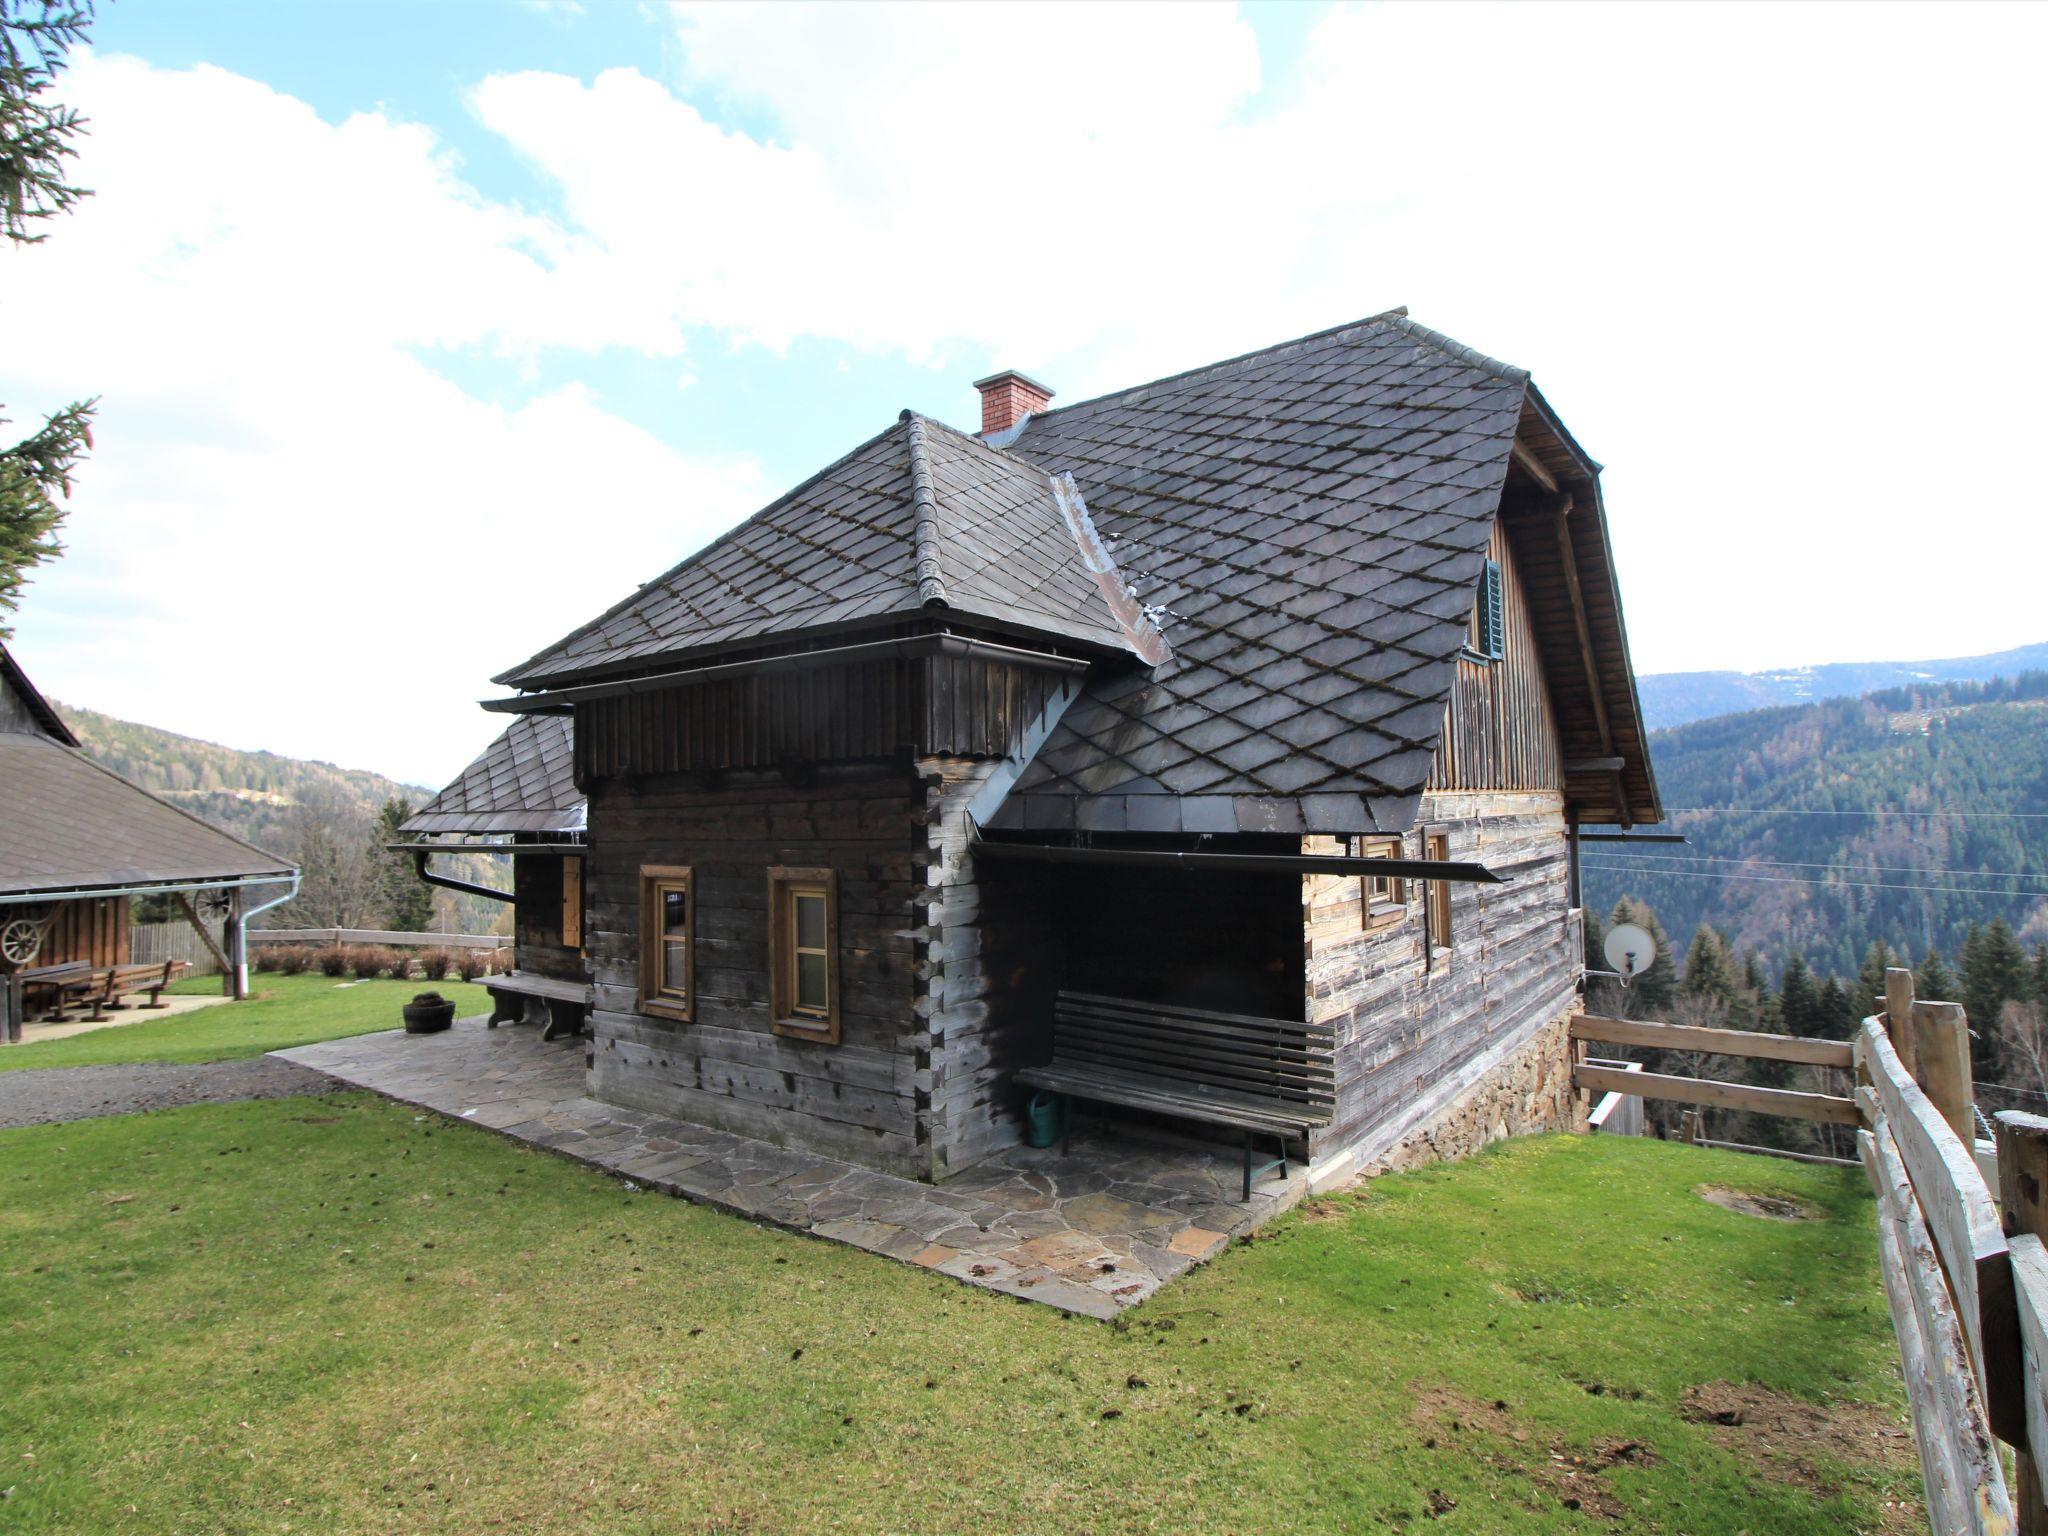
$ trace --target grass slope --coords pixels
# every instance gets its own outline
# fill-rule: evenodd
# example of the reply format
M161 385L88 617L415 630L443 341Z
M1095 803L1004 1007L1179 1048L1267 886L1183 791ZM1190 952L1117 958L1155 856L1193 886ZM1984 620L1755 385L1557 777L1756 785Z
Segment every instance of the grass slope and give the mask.
M1557 1138L1510 1143L1466 1164L1380 1180L1361 1194L1315 1204L1173 1286L1116 1326L1073 1320L857 1252L623 1187L583 1167L369 1097L225 1104L0 1133L0 1370L6 1527L21 1532L1034 1532L1683 1531L1696 1536L1910 1529L1915 1490L1867 1200L1853 1174L1645 1142ZM1832 1453L1764 1448L1678 1411L1688 1389L1725 1378L1822 1404L1862 1428ZM1694 1191L1710 1181L1807 1201L1826 1219L1780 1225L1706 1204Z
M8 1047L0 1051L0 1071L135 1062L202 1062L258 1056L275 1049L399 1027L401 1006L428 985L418 981L375 980L339 987L334 979L319 975L281 976L260 973L252 977L253 997L239 1003L127 1024L63 1038ZM457 1002L459 1016L489 1011L489 998L483 986L445 981L434 989ZM219 994L218 977L182 980L170 989L173 993Z

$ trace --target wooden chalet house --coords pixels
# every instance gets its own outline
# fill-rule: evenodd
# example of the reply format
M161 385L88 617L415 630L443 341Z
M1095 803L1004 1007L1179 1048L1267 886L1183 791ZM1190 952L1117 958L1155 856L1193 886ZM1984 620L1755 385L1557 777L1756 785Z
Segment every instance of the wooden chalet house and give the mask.
M128 974L130 906L137 895L172 896L220 962L226 985L235 997L246 995L246 918L296 890L297 867L218 829L97 764L8 652L0 645L0 1038L18 1039L24 1011L46 1001L61 1009L69 1001L111 1002L149 978Z
M486 707L573 723L573 785L587 800L580 929L593 991L588 1073L596 1097L937 1180L1018 1139L1033 1085L1203 1134L1265 1128L1329 1176L1463 1116L1484 1138L1571 1115L1565 1025L1581 974L1573 827L1658 817L1595 465L1521 371L1393 312L1066 408L1015 372L982 381L983 431L973 436L909 413L629 598L496 680L517 692Z

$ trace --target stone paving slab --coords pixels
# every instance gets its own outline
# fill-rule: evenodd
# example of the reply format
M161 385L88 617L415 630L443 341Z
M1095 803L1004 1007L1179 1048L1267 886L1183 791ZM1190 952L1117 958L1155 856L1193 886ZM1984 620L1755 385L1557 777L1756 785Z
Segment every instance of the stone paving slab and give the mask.
M1099 1319L1114 1317L1298 1201L1308 1186L1298 1167L1285 1182L1270 1175L1241 1203L1241 1153L1091 1122L1070 1151L1013 1147L937 1187L590 1098L585 1094L584 1041L542 1042L533 1026L486 1027L478 1016L436 1035L369 1034L273 1052L273 1058L595 1165L634 1183L929 1269L979 1287Z

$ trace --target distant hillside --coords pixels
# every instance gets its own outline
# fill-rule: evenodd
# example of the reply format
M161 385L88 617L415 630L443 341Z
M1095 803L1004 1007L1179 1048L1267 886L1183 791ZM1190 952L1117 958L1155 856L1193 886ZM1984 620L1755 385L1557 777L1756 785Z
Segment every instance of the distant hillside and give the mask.
M1685 672L1643 675L1638 681L1647 724L1655 731L1715 716L1781 705L1857 696L1880 689L1952 681L1982 681L2048 667L2048 642L1980 656L1911 662L1842 663L1746 673L1729 671Z
M366 833L388 798L401 797L419 806L437 791L400 783L370 771L345 769L327 763L229 748L56 702L55 707L94 758L136 784L173 801L212 824L279 855L294 857L299 834L294 811L301 806L333 807ZM443 917L462 932L489 932L508 909L501 903L443 892L437 894ZM510 885L503 858L469 854L458 859L442 858L436 868L484 884Z
M2008 682L1940 684L1884 690L1856 699L1728 714L1652 734L1651 749L1671 825L1691 839L1687 847L1586 845L1587 902L1603 913L1625 892L1647 901L1680 948L1703 921L1776 961L1796 948L1820 969L1853 975L1868 944L1879 938L1919 959L1931 944L1954 958L1969 924L2003 917L2030 942L2048 939L2048 672L2030 672Z

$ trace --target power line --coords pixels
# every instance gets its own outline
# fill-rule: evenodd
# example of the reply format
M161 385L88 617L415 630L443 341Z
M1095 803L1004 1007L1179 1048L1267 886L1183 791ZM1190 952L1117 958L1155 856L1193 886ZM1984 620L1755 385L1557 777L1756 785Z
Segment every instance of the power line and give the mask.
M1624 847L1609 850L1603 846L1600 856L1640 859L1651 865L1660 862L1752 865L1771 868L1809 868L1853 873L1892 872L1965 876L1973 878L2005 878L2048 882L2048 874L2022 871L1987 871L1928 866L1851 865L1809 861L1793 861L1756 858L1654 853L1647 849L1635 850Z
M1666 817L1676 814L1723 814L1821 816L1879 816L2017 819L2048 819L2048 812L1913 810L1897 808L1878 808L1863 810L1820 809L1810 810L1776 807L1701 806L1665 806Z
M2029 901L2048 899L2048 892L1997 892L1978 887L1952 887L1922 884L1833 880L1783 876L1748 875L1688 869L1672 869L1662 872L1668 877L1698 878L1757 883L1792 883L1829 888L1868 888L1960 894ZM1637 875L1647 872L1643 865L1619 863L1612 864L1582 859L1582 868Z

